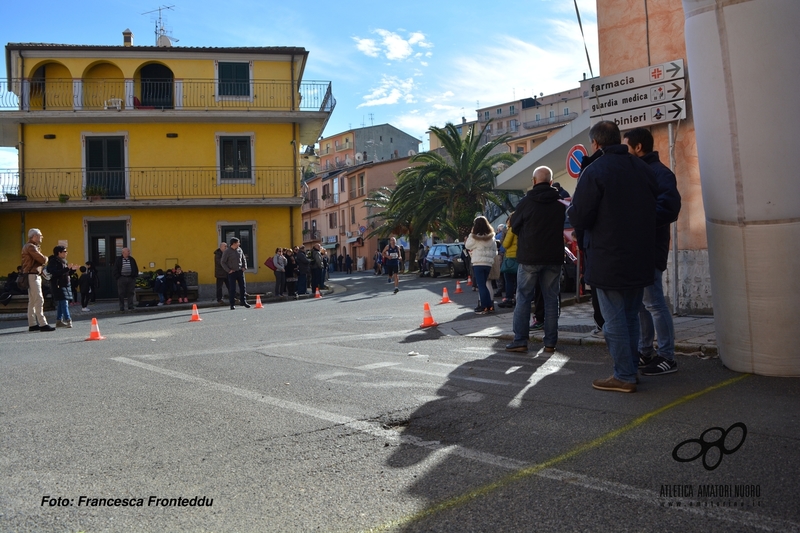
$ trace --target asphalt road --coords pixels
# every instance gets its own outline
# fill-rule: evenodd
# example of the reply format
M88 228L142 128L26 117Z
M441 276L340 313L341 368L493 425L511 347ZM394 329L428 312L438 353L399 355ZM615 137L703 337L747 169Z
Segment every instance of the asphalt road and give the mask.
M404 279L396 296L384 279L358 274L333 280L344 289L322 299L270 304L261 309L201 309L202 322L190 322L187 310L107 316L99 322L105 341L87 342L89 321L76 321L74 329L29 335L21 323L0 323L0 531L289 531L800 531L800 380L741 375L725 369L718 359L681 358L678 374L644 378L636 395L593 391L591 380L611 374L606 347L562 346L554 355L504 353L502 341L470 337L448 337L433 329L420 330L423 302L437 303L447 285L456 304L431 307L438 323L474 318L475 294L453 295L450 279ZM676 462L672 452L681 442L741 423L705 435L707 462ZM688 443L678 457L701 454L700 443Z

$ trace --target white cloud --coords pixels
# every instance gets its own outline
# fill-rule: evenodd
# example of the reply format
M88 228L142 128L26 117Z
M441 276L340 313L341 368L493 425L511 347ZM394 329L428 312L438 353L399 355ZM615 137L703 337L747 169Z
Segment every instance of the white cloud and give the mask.
M412 92L414 88L414 81L412 77L404 80L397 77L384 75L379 85L371 90L373 91L363 97L364 102L358 105L357 108L396 104L402 100L406 103L414 103L414 98Z
M383 29L377 29L372 32L380 36L380 43L374 39L353 37L356 44L357 49L369 57L377 57L381 55L392 61L400 61L405 60L413 56L418 58L421 53L415 53L414 47L427 48L431 48L434 46L425 40L426 38L424 34L420 32L411 32L406 39L398 33ZM430 52L426 52L426 56L430 57Z
M7 169L16 170L18 167L18 157L17 150L13 148L0 148L0 169Z

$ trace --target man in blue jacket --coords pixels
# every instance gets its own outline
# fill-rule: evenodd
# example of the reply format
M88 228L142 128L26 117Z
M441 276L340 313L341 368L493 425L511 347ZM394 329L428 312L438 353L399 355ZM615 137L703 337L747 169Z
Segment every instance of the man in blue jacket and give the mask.
M644 289L643 302L639 312L640 330L638 367L641 375L659 375L676 372L677 368L674 351L674 326L671 313L664 298L662 277L667 265L670 239L670 224L677 220L681 207L681 197L677 188L676 175L660 161L658 152L653 150L654 141L651 132L643 128L637 128L624 134L624 139L628 147L629 152L648 164L655 174L658 186L658 194L656 208L656 245L654 284ZM657 334L658 351L654 355L653 342Z
M587 251L584 277L597 293L604 321L603 332L613 361L614 374L610 378L594 380L593 387L602 391L635 392L638 369L639 311L645 287L652 285L655 266L656 207L657 185L653 170L643 161L628 152L627 146L622 144L620 132L616 124L608 120L593 125L589 132L594 159L583 171L577 185L568 214L573 227L584 232L584 246Z

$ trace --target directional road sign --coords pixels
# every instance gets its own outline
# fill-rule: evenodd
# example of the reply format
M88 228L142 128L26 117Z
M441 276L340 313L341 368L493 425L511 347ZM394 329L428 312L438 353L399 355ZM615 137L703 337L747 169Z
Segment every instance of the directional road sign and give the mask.
M569 175L573 178L578 178L580 174L582 158L589 154L588 153L585 147L578 143L569 150L566 162L566 168Z
M592 124L605 120L612 121L616 123L622 131L644 126L664 123L686 118L686 109L685 100L681 100L663 104L653 105L646 107L591 118Z
M683 79L686 75L682 58L672 61L610 76L581 81L581 87L585 97L597 99L611 94L656 84Z
M685 83L683 79L676 80L613 94L604 97L590 100L590 112L592 117L611 114L621 111L638 108L655 104L661 104L678 100L685 99Z

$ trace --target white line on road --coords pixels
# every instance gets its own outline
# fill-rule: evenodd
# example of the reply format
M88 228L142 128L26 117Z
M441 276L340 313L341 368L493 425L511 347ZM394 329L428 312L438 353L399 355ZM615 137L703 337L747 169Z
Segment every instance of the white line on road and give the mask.
M196 384L215 390L337 424L401 445L410 445L431 450L438 456L448 454L508 470L516 471L533 466L525 462L506 457L462 447L458 445L444 445L437 441L427 441L418 437L400 434L393 430L384 429L376 423L356 419L301 404L264 395L260 393L211 381L195 376L159 367L124 357L113 357L112 360L177 379ZM657 492L642 489L580 474L554 469L544 469L535 475L579 486L586 489L598 491L659 506L660 502ZM785 520L775 519L734 508L716 508L708 509L683 505L666 508L673 511L681 511L767 531L800 531L800 524ZM557 360L552 365L564 364Z

